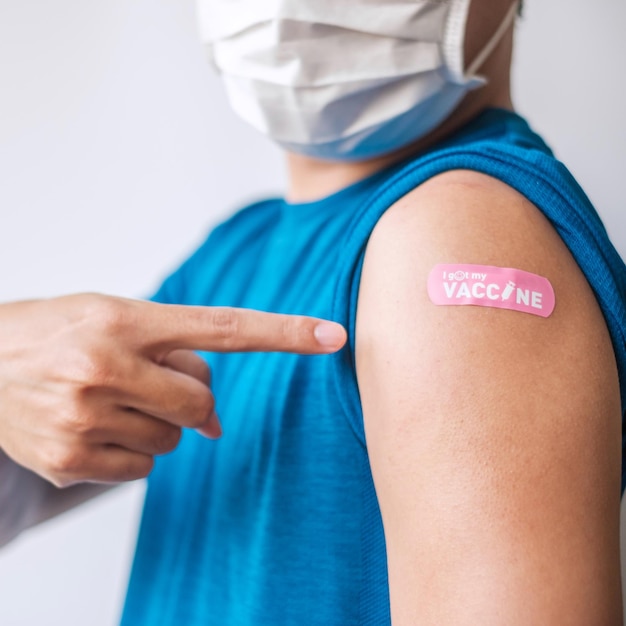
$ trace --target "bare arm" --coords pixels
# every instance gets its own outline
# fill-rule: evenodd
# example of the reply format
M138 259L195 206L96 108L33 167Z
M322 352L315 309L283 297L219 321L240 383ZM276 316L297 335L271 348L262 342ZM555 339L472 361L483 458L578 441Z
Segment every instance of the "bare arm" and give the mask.
M369 243L362 279L357 322L357 365L369 454L382 513L387 546L393 626L454 624L492 626L542 624L581 626L616 626L622 624L619 561L619 527L621 415L616 366L608 332L592 291L563 243L539 211L515 191L497 181L473 172L450 172L429 182L399 202L382 218ZM427 296L426 281L431 268L438 263L466 263L518 268L549 278L556 295L556 311L547 319L516 311L470 306L435 306Z

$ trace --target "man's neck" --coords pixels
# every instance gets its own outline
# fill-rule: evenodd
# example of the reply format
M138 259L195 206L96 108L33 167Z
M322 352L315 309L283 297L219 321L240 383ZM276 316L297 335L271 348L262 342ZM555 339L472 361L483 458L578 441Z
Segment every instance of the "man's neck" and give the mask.
M481 112L488 108L514 109L509 97L500 102L489 102L480 107L461 106L447 121L427 136L405 147L383 156L363 161L330 161L313 158L293 153L286 153L289 186L287 193L288 200L292 202L304 202L313 201L327 196L394 164L426 150L455 132Z
M287 199L293 202L304 202L317 200L327 196L411 156L418 154L436 144L455 132L487 108L499 108L513 110L510 89L510 71L513 37L513 27L509 32L480 69L480 74L487 77L488 81L485 86L469 93L451 116L435 130L423 138L389 154L363 161L328 161L291 153L286 154L288 177Z

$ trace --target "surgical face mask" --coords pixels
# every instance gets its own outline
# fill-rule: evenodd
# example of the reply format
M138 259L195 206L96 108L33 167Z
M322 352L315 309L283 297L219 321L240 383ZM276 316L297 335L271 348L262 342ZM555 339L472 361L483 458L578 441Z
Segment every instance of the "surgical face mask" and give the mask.
M198 0L201 32L214 65L222 76L232 107L243 119L290 151L330 160L360 160L390 152L421 138L441 124L453 111L467 93L486 82L476 72L502 38L515 17L517 2L513 5L501 25L466 70L463 56L464 40L470 0Z

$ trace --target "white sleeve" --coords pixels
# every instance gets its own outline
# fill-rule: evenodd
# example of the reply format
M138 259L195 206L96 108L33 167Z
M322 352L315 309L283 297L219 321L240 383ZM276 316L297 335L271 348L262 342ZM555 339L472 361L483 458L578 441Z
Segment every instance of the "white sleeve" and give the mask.
M0 547L4 546L24 530L73 508L94 497L112 489L116 485L106 484L81 484L63 489L59 489L34 473L15 463L0 449Z
M23 530L37 523L47 489L47 483L40 477L15 463L0 449L0 546L5 545L14 538Z

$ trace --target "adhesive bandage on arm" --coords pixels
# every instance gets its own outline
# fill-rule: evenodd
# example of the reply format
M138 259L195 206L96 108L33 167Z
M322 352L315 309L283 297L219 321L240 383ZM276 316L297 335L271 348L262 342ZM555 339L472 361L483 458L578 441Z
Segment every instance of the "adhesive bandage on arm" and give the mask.
M518 269L492 266L460 264L438 264L430 272L427 285L429 298L436 305L446 306L471 305L513 310L546 318L551 315L555 307L555 295L551 283L544 277Z

